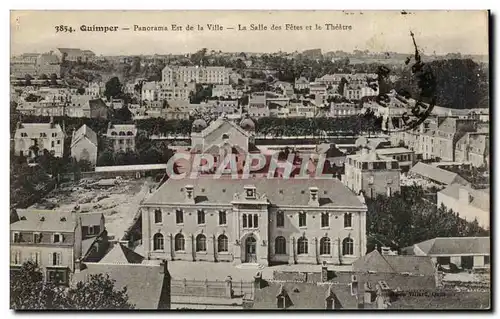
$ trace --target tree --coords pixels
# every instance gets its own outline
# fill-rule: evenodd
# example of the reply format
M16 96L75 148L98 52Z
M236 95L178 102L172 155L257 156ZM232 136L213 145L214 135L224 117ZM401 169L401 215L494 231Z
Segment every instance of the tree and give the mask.
M107 81L105 85L105 90L104 94L108 99L112 98L116 98L122 95L122 86L118 78L119 77L114 77Z
M113 154L112 152L108 150L105 150L101 152L100 153L97 160L97 165L100 166L110 166L114 165L114 161Z
M81 95L85 94L85 88L81 87L77 89L77 94Z
M39 77L40 80L47 80L48 78L46 74L41 74Z
M128 108L127 106L124 106L114 111L114 117L117 121L122 122L127 122L131 120L132 118L132 113Z
M103 310L134 309L135 306L129 303L126 287L119 289L115 289L115 281L110 278L109 275L97 274L93 274L84 282L78 282L75 286L68 288L57 286L53 283L49 281L44 281L43 275L36 264L29 261L22 265L20 269L11 271L11 294L10 305L12 309L17 310L55 309L78 310Z
M57 75L54 73L52 73L50 77L50 85L57 85Z

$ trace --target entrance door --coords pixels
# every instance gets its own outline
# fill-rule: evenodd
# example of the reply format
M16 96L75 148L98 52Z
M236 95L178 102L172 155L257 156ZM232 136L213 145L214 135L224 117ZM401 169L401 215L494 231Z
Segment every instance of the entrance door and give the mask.
M255 263L257 262L256 251L256 239L252 236L251 236L246 239L245 247L246 249L246 262L251 263Z

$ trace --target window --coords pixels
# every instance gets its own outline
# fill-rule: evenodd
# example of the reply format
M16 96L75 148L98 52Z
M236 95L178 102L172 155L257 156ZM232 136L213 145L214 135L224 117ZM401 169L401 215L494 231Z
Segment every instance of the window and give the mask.
M321 216L321 227L329 227L329 214L327 213L322 213Z
M286 254L286 239L282 236L277 236L275 240L275 254L278 255L282 255Z
M227 236L224 235L220 235L218 238L218 252L228 252L228 240Z
M51 254L51 261L52 265L56 266L61 265L61 253L55 252Z
M202 210L198 210L197 215L197 223L200 224L205 224L205 212Z
M33 236L33 242L36 243L40 243L41 241L41 234L39 233L34 233Z
M344 216L344 228L348 228L352 227L352 213L345 213Z
M21 242L21 236L19 232L14 232L13 237L13 241L14 243L18 243Z
M284 213L283 211L279 211L277 212L276 223L276 227L284 227Z
M54 148L55 146L55 142L53 141L51 141L51 147Z
M176 210L176 223L178 224L182 224L183 222L183 211L181 210Z
M286 297L284 296L278 296L277 299L277 308L281 309L285 309L286 307Z
M351 238L345 238L342 243L342 255L352 255L354 254L353 239Z
M164 250L164 236L160 233L156 233L153 237L153 250Z
M154 221L156 224L161 223L162 223L162 213L160 209L156 209L154 213Z
M304 237L302 237L298 239L298 254L308 254L308 240Z
M245 214L242 215L242 220L243 228L246 228L247 226L247 215Z
M203 234L199 234L196 238L196 252L205 252L206 250L206 238Z
M326 301L326 309L335 309L334 304L334 299L330 297L330 299L329 297Z
M31 261L37 265L40 265L40 252L32 252L30 257Z
M11 263L18 265L16 264L22 264L21 259L21 252L19 251L14 251L12 254L11 259Z
M185 240L183 235L181 234L177 234L175 237L174 243L174 247L175 251L184 251L185 249Z
M327 237L322 237L320 241L320 255L330 255L331 253L331 248L330 239Z
M219 225L225 225L227 224L226 211L219 211Z
M484 256L484 264L486 265L490 265L490 256Z
M258 228L258 216L256 213L253 217L254 220L253 225L254 228Z
M305 212L300 212L299 215L299 227L306 227L306 217L307 217Z
M252 216L250 213L248 216L248 221L247 219L248 223L248 228L253 228L253 221Z
M62 242L62 235L60 234L54 234L53 237L53 243L58 243Z

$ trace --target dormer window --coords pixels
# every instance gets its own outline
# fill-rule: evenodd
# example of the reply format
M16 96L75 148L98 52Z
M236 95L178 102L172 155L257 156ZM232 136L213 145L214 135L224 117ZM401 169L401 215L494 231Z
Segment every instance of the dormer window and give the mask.
M63 240L62 235L58 233L57 233L53 235L53 243L61 243Z
M33 242L36 243L40 243L41 241L41 234L39 233L33 233Z
M281 309L285 309L286 307L286 297L284 296L278 296L277 299L277 308Z
M14 243L18 243L21 242L21 234L18 232L14 232L13 235L13 241Z

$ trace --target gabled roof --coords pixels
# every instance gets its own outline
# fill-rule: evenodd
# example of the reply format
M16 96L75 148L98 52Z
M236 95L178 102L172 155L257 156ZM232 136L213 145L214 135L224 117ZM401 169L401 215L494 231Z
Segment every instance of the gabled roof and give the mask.
M109 136L111 136L111 132L115 131L116 132L126 132L131 131L134 137L137 133L137 128L135 124L113 124L109 129L108 127L107 134Z
M425 254L430 256L435 255L454 255L458 254L473 255L490 255L490 237L438 237L413 245L420 249Z
M201 131L202 136L207 136L211 134L217 130L221 129L223 125L230 125L243 135L248 137L250 134L239 126L231 121L229 121L223 118L218 118L218 119L210 123L206 128ZM227 130L223 130L225 131L221 133L223 133Z
M410 169L409 174L416 174L428 179L435 181L441 184L448 185L454 183L458 183L464 185L469 184L466 180L456 173L451 172L431 165L426 164L422 162L419 162Z
M98 262L102 263L125 264L140 264L145 258L141 255L137 253L125 246L120 243L118 243Z
M71 148L73 148L78 142L84 138L86 138L97 147L98 145L98 141L96 133L90 128L85 124L73 133L73 135L71 143Z
M164 281L168 280L169 275L164 273L164 266L155 264L124 264L102 263L85 263L84 268L80 272L76 272L73 276L73 284L81 281L85 281L89 279L91 275L102 274L109 275L111 279L115 281L115 287L118 289L127 288L127 294L129 299L129 303L135 305L135 309L158 309L160 305L160 301L165 298L165 294L168 293L164 288Z
M100 225L102 217L103 219L104 217L105 216L101 213L79 213L79 216L81 221L81 225L84 226L89 226Z
M365 272L372 271L378 273L395 273L399 274L406 273L413 275L420 275L433 276L435 273L435 267L430 257L422 256L383 255L377 250L373 250L373 251L364 256L361 257L353 263L353 271L358 272Z
M20 219L10 225L10 229L14 231L43 231L66 232L73 232L76 225L73 218L72 213L68 211L50 210L19 209L18 209L17 208L17 213Z
M195 201L198 203L209 203L230 204L234 199L234 193L243 193L245 185L255 185L258 194L266 194L268 200L271 204L278 205L287 205L308 206L309 200L309 187L319 187L318 196L321 207L332 207L347 206L361 208L366 207L361 203L360 199L336 178L326 179L299 179L257 178L241 179L222 178L216 179L210 176L202 176L195 179L169 179L160 187L149 198L144 201L144 204L164 204L185 203L184 187L187 185L194 185Z

